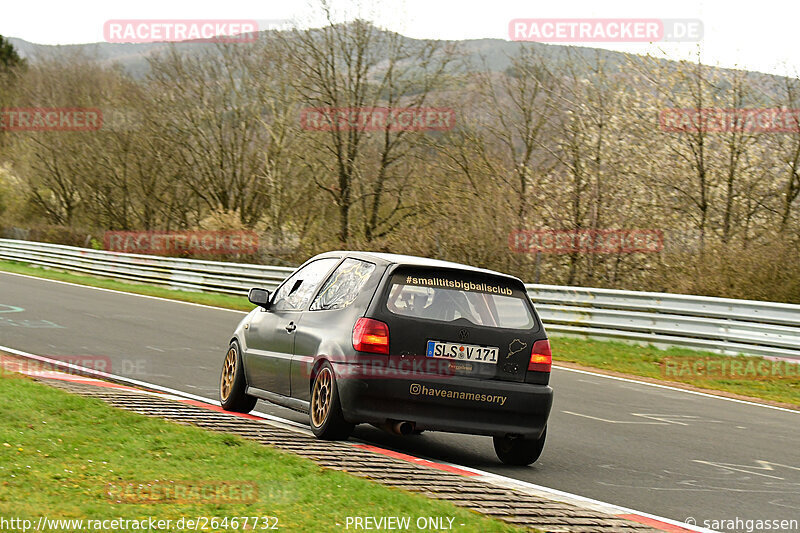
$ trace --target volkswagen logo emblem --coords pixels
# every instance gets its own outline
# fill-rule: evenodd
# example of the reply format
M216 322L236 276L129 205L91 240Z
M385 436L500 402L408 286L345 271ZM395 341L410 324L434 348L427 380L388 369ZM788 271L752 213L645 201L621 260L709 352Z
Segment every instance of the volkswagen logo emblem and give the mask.
M461 329L458 334L459 339L463 341L469 338L469 331L466 329Z

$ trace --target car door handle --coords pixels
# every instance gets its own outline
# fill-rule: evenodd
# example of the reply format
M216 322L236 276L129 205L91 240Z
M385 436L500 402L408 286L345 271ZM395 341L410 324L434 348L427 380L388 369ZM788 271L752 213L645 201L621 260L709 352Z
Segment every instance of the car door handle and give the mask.
M295 331L297 327L294 322L290 322L285 328L288 333L291 333Z

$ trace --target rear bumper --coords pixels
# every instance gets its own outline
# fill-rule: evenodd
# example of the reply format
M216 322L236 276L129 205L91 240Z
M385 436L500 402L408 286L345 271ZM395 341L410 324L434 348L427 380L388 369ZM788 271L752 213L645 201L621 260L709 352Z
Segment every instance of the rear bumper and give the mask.
M352 364L333 363L344 417L348 422L382 424L389 420L414 422L417 429L497 436L513 434L529 438L539 438L546 425L552 404L553 390L547 385L477 379L468 377L435 377L419 376L396 378L374 378L352 377L359 374L352 371Z

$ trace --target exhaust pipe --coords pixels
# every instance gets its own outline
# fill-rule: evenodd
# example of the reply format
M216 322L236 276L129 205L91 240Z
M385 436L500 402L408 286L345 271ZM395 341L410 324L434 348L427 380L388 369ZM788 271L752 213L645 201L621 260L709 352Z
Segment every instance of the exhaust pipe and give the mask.
M415 429L415 425L413 422L405 421L400 421L394 423L392 428L394 433L405 436L411 435Z
M381 424L373 424L375 427L396 435L407 436L412 434L415 429L415 423L408 421L392 421L390 420Z

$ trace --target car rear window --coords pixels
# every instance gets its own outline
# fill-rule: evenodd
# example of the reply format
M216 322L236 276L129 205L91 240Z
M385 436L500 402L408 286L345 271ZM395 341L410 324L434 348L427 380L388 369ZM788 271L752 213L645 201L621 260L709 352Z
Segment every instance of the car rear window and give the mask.
M527 295L520 290L512 287L503 279L473 279L465 277L456 272L439 273L427 272L400 272L392 275L385 306L391 312L398 315L444 322L451 322L463 319L475 325L512 329L529 329L537 325L526 301Z

